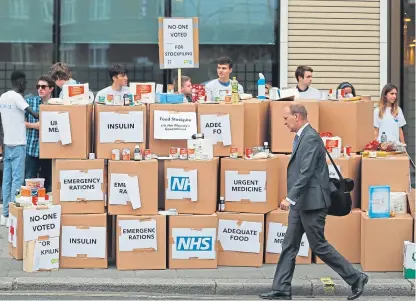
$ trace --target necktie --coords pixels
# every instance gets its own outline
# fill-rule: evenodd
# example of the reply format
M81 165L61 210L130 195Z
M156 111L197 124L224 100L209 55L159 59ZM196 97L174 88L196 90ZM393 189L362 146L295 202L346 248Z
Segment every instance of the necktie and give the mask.
M293 142L292 151L292 156L295 151L298 145L299 141L299 136L297 135L296 134Z

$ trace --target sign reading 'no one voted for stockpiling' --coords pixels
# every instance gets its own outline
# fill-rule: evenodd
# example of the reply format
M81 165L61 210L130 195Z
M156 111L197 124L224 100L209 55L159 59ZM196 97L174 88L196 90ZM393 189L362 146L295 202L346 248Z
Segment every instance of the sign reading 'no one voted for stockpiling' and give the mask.
M198 18L194 17L195 18L159 18L159 52L160 68L163 69L191 68L199 68L199 46L198 23Z

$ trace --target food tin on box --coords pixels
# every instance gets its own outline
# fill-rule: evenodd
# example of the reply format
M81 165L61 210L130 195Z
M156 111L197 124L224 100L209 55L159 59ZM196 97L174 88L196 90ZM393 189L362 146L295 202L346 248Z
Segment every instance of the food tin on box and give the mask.
M172 84L168 84L167 87L167 93L174 93L174 85Z
M238 157L238 148L234 147L230 147L230 158L237 159Z
M226 95L225 96L225 103L230 104L232 101L232 95L228 94Z
M131 154L130 149L126 148L122 150L122 160L125 161L129 161L131 157Z
M119 159L120 161L120 149L112 149L112 157L111 155L112 160L118 161Z
M196 160L195 148L194 150L194 148L191 148L187 149L188 156L188 160Z
M152 159L152 155L150 149L145 149L144 152L144 160L150 160Z
M179 157L179 152L177 147L172 147L170 148L169 157L173 159L178 159Z
M344 156L352 157L351 156L352 147L348 145L344 147Z
M181 160L187 160L188 158L188 150L185 148L180 148L180 152L179 157Z
M245 151L245 158L248 159L252 159L253 157L253 149L251 148L246 148Z

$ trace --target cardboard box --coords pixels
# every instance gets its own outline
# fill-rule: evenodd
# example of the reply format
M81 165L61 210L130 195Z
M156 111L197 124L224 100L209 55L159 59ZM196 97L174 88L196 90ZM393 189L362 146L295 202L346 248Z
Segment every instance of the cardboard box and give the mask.
M105 203L104 198L107 188L105 163L103 159L89 160L67 160L59 159L52 161L52 183L53 205L61 205L63 214L80 214L105 213Z
M92 105L40 105L40 127L39 136L40 158L79 159L87 159L91 150L92 113L93 109ZM57 119L53 113L67 113L69 114L69 120L72 144L62 145L59 137L59 133L57 125ZM56 139L59 141L53 142L44 142L47 137L51 141Z
M216 213L211 215L183 215L169 216L169 236L168 240L169 248L169 269L213 269L217 268L217 243L216 245L218 220Z
M333 158L341 174L345 178L351 178L354 182L354 188L351 193L352 203L352 208L360 208L361 186L361 156L353 154L351 157L347 157ZM329 172L330 177L339 178L334 167L328 157L327 161Z
M218 266L236 266L261 267L263 262L264 228L264 215L262 214L236 213L228 212L218 212Z
M363 211L361 223L361 266L363 271L368 272L387 272L402 271L403 267L403 247L404 241L410 241L412 237L412 217L408 214L401 214L391 218L370 218Z
M292 153L292 150L295 133L290 132L288 128L285 126L283 116L283 111L285 107L294 103L291 101L272 101L270 105L271 131L271 148L272 152ZM296 101L296 104L301 104L305 106L307 110L308 114L308 120L310 124L316 131L320 132L319 121L319 101Z
M403 155L395 155L384 158L362 158L362 177L361 200L361 207L362 211L368 211L369 193L369 187L377 185L386 185L390 186L392 192L405 192L409 190L409 160L407 156Z
M261 213L267 213L277 208L278 204L278 177L279 159L275 156L274 158L253 160L221 158L221 189L220 196L224 196L225 200L225 211L230 212Z
M155 120L154 116L156 111L164 111L173 113L184 112L194 112L196 117L196 104L192 103L184 103L182 104L151 104L150 107L149 132L149 147L151 151L159 156L168 156L169 154L170 147L187 148L187 139L174 140L170 139L155 139ZM196 127L197 125L196 118L195 119L195 131L197 130ZM170 133L165 136L169 137Z
M69 214L61 216L61 243L60 266L62 268L108 268L107 253L107 214L95 214L75 215Z
M265 141L269 142L269 148L270 146L270 132L269 128L270 124L270 101L268 100L261 101L255 98L247 100L243 100L244 108L244 149L259 146L263 146Z
M278 183L278 205L280 205L281 201L286 198L287 194L287 169L291 156L292 155L278 154L277 156L279 160Z
M166 269L166 216L159 215L145 216L119 215L117 218L117 244L116 265L118 270L141 270Z
M9 253L14 259L21 260L23 259L23 232L24 234L23 226L24 222L23 215L23 207L16 207L14 203L10 203L9 208L9 212L10 226L8 229L8 247Z
M373 119L374 110L372 101L321 101L319 104L319 132L330 132L335 136L341 137L342 141L342 147L348 145L352 147L352 152L359 152L364 150L366 144L372 140L374 136Z
M415 242L416 244L416 213L415 209L416 205L415 199L415 189L413 188L411 188L407 195L409 207L408 209L410 213L413 218L414 225L413 234L413 242Z
M343 256L345 257L348 262L355 264L360 263L361 251L361 209L353 209L350 214L340 217L328 215L326 218L325 233L325 237L330 244ZM323 262L317 255L316 259L316 263L322 264Z
M225 157L230 155L230 147L234 147L238 149L239 156L242 156L244 151L244 129L245 125L244 120L244 106L242 103L236 104L230 104L220 103L219 105L205 104L198 104L197 110L198 110L198 133L204 133L205 138L209 139L212 141L214 149L214 156L221 156ZM229 123L227 124L223 119L228 116ZM225 135L229 132L230 136Z
M212 214L216 212L217 206L218 169L219 165L219 158L214 158L213 160L205 161L173 160L166 161L164 165L165 167L164 172L165 176L164 180L165 194L165 209L176 209L178 213L197 214ZM196 187L195 199L193 200L191 196L194 192ZM194 185L192 178L196 174L196 182Z
M130 149L131 157L133 159L135 146L139 145L142 150L146 148L146 106L142 105L136 106L116 106L96 104L95 107L95 148L96 158L103 159L111 159L112 155L112 149Z
M280 257L281 247L287 227L288 223L289 212L278 209L268 213L266 216L266 224L265 263L277 263ZM304 233L298 255L296 257L296 264L311 264L312 260L312 252L309 247L309 244L306 235Z
M157 160L150 160L146 161L109 161L108 174L109 179L108 200L108 213L111 215L152 215L157 214L158 210L158 164ZM131 200L126 182L130 177L137 177L137 182L140 198L141 207L134 209ZM114 183L112 182L112 178L114 178ZM117 178L113 175L117 175Z

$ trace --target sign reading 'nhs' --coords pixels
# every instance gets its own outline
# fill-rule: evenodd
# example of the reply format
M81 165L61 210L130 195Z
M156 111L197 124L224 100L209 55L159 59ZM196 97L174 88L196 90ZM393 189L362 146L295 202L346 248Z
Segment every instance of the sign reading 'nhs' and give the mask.
M210 236L177 236L176 239L176 250L179 251L212 251L213 249L213 238Z
M191 190L190 178L188 177L175 176L171 176L169 185L171 191L184 192L190 192Z

